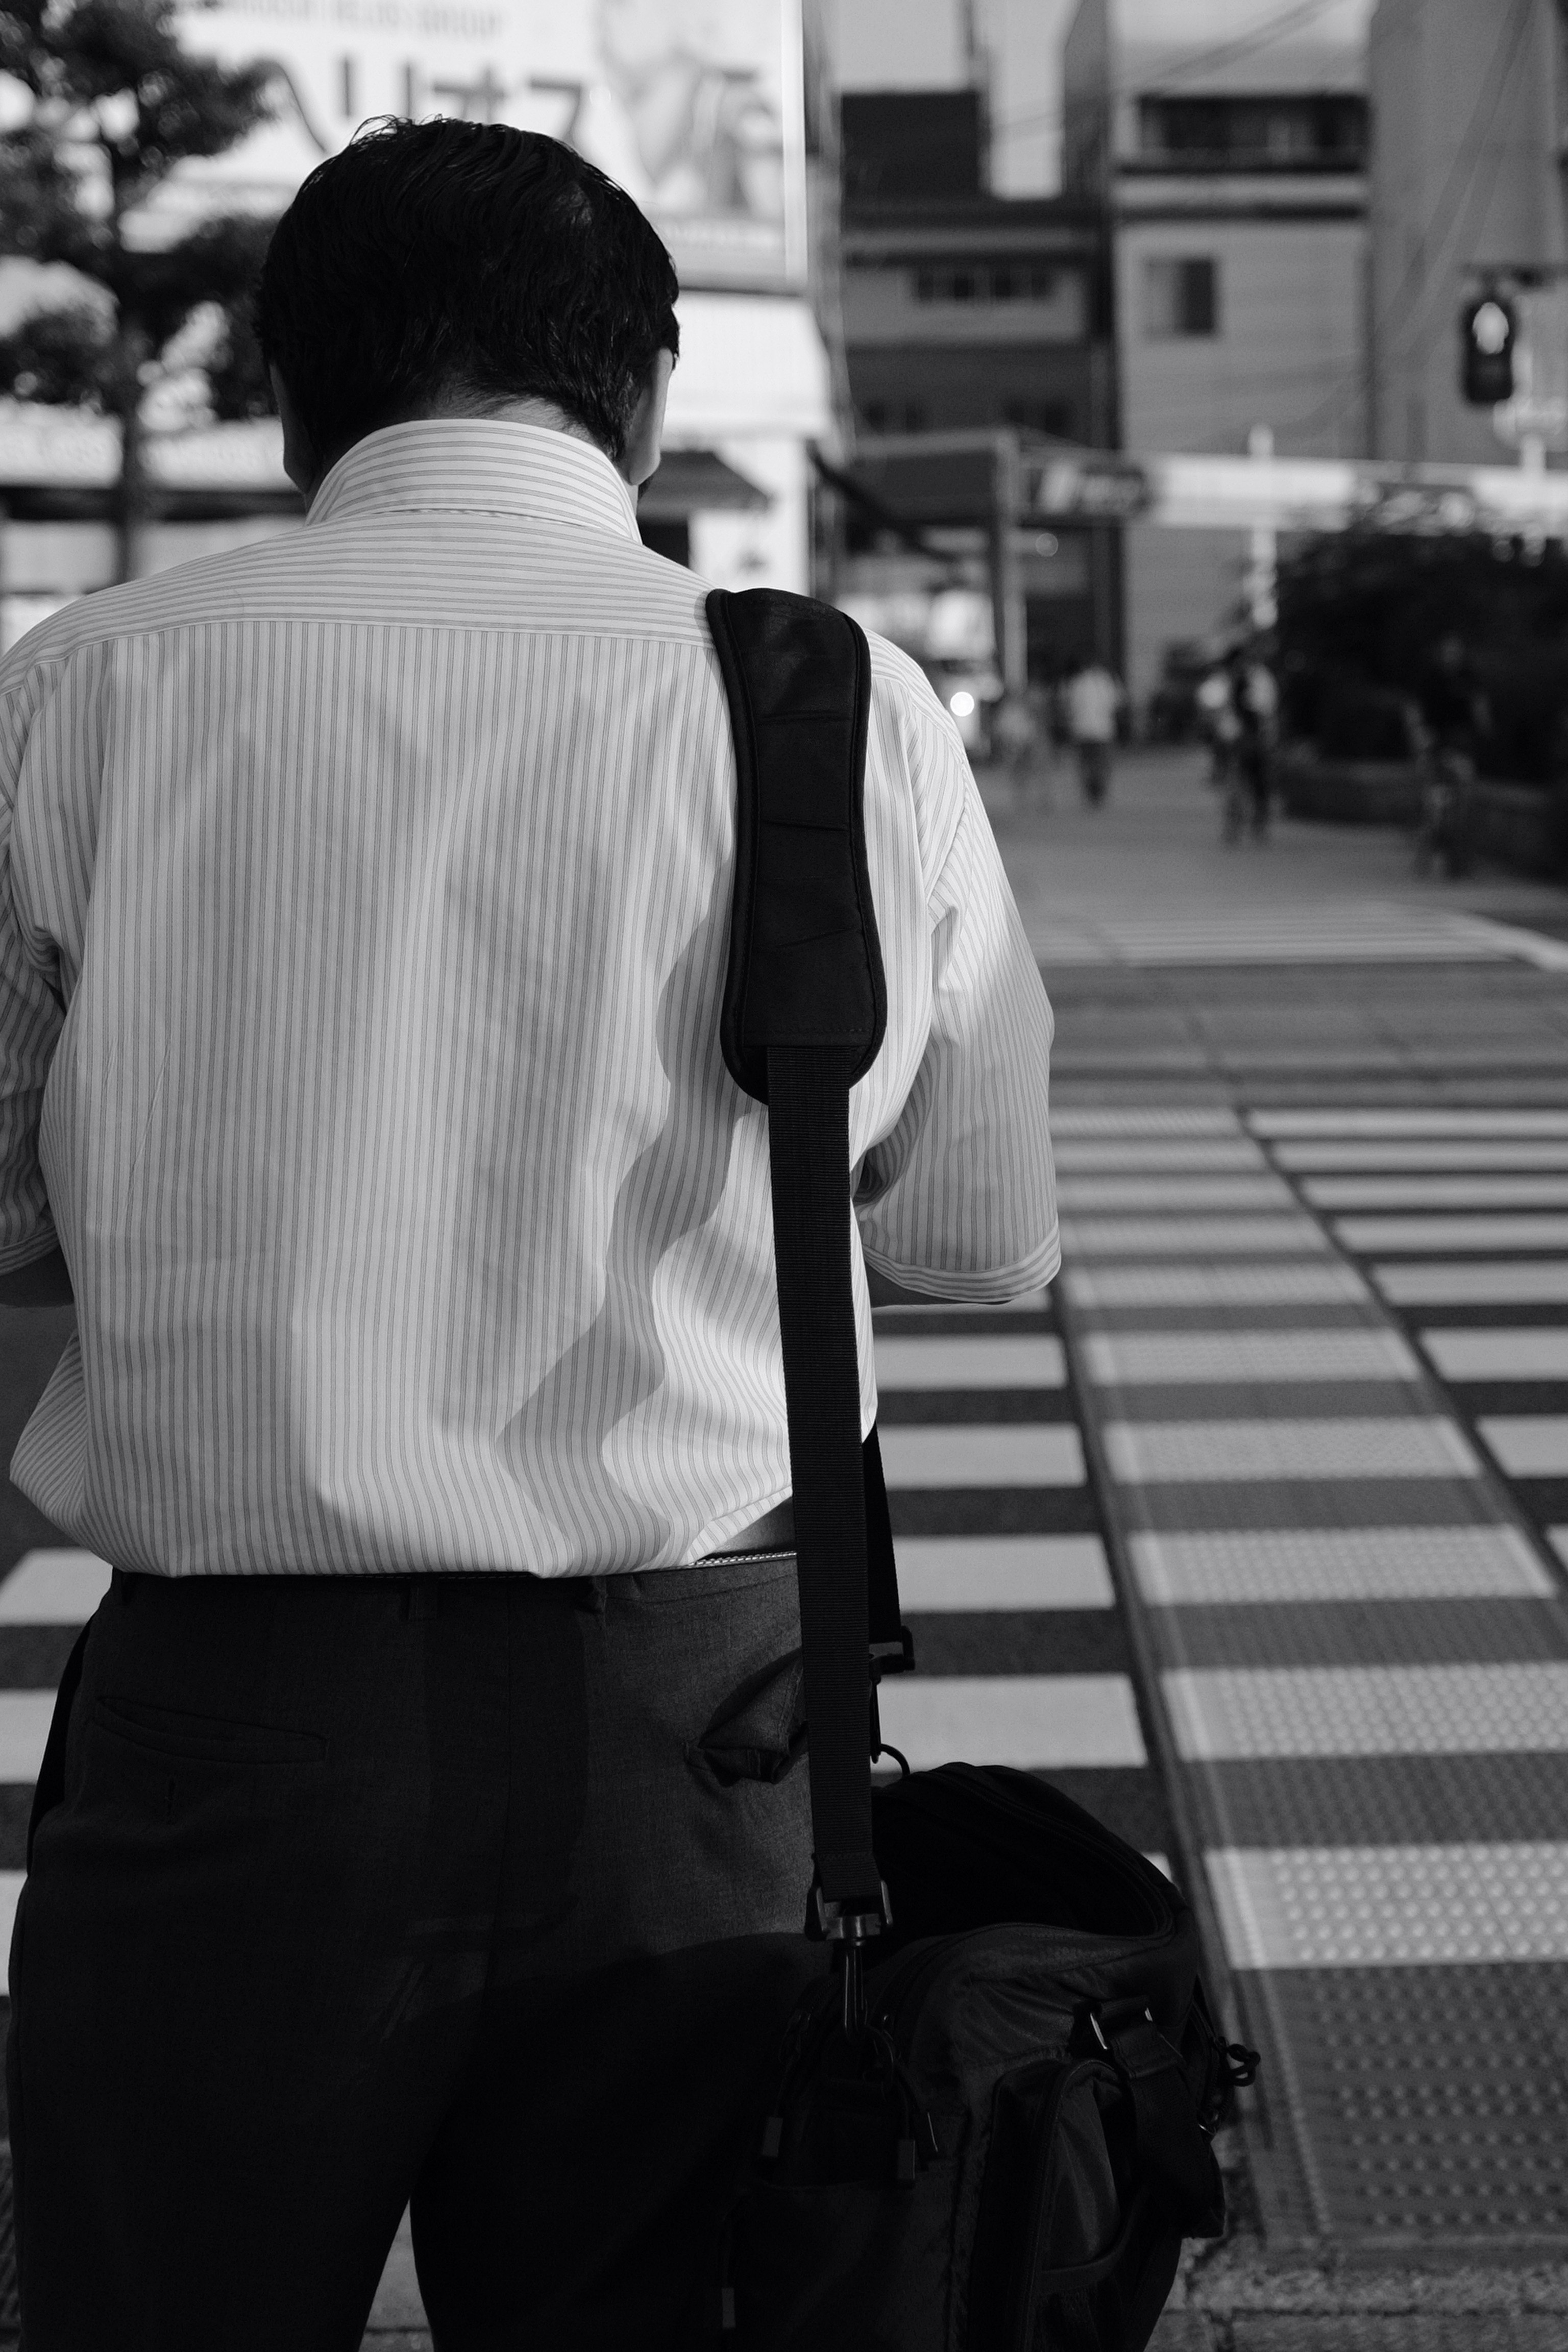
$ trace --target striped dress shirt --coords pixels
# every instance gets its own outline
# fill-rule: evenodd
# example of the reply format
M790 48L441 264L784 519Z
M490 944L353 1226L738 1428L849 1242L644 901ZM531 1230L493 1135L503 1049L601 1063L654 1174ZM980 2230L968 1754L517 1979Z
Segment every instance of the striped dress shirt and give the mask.
M631 493L598 450L559 433L509 422L442 419L384 429L352 448L318 490L306 530L83 599L31 633L0 666L0 1273L61 1248L79 1324L13 1458L15 1482L71 1538L125 1569L169 1575L529 1570L548 1576L679 1565L718 1549L791 1490L772 1244L766 1112L731 1083L717 1037L732 872L735 774L726 704L697 578L641 547ZM1046 1099L1052 1016L953 725L914 665L874 638L866 829L889 1004L885 1045L850 1104L863 1260L927 1296L998 1301L1050 1278L1059 1260ZM867 1284L855 1253L864 1427L876 1411Z

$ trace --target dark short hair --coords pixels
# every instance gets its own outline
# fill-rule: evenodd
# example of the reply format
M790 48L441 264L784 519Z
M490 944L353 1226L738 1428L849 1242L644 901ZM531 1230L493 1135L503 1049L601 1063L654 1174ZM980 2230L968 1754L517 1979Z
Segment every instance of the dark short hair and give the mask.
M555 404L614 458L621 457L637 398L660 349L678 352L677 276L666 247L631 197L574 151L553 139L510 126L389 118L372 124L308 176L276 228L263 268L256 317L264 358L278 368L319 457L325 463L377 426L454 397L541 398Z

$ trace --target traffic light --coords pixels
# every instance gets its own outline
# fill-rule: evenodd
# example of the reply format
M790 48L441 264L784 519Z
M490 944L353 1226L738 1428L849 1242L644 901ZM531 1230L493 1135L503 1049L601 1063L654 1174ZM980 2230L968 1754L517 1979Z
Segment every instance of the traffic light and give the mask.
M1470 404L1493 406L1510 398L1514 388L1513 353L1517 323L1514 307L1506 296L1490 289L1465 305L1460 316L1461 385L1464 400Z

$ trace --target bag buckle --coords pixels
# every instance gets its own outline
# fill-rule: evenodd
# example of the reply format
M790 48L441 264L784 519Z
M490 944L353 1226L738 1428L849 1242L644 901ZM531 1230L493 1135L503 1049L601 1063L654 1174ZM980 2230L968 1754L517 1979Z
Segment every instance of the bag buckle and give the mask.
M819 1883L813 1885L816 1927L814 1939L858 1946L892 1925L892 1910L886 1881L881 1879L879 1909L869 1910L861 1906L826 1899Z

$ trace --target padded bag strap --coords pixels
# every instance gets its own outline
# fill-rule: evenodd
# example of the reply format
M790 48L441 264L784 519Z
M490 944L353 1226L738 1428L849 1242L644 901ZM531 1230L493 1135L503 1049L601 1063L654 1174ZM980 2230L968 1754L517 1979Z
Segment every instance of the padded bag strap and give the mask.
M730 703L738 772L735 891L720 1035L728 1068L744 1092L768 1104L776 1267L791 1456L819 1926L827 1932L884 1916L883 1888L872 1849L869 1759L871 1681L867 1573L867 1478L859 1434L859 1382L852 1290L848 1102L850 1087L872 1066L886 1027L885 987L868 873L861 799L869 701L869 655L864 635L847 615L812 600L765 589L709 594L706 609Z

